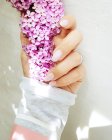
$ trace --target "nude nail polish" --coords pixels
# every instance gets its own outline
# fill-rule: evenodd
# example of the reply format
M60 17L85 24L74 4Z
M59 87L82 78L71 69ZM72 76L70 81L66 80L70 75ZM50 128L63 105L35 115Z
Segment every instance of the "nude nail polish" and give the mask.
M48 74L45 78L44 80L47 81L49 81L53 79L54 78L54 74L52 73L48 73Z
M68 24L68 20L64 19L60 21L60 24L62 27L66 27Z
M52 61L55 62L59 60L62 55L62 52L59 50L57 50L54 54L52 58Z
M56 81L51 81L49 84L49 85L54 86L56 85Z

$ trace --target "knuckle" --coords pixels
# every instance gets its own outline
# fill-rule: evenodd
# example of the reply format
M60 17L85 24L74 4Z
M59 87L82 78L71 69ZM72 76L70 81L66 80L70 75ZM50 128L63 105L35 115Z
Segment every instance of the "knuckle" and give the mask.
M77 78L81 78L81 74L80 70L77 70L76 72L76 76Z
M86 71L84 65L82 65L80 66L78 71L80 75L79 74L80 79L84 79L86 74Z
M79 63L82 61L82 59L81 61L82 57L80 53L76 52L74 54L75 61L77 61Z
M68 17L71 21L72 23L76 25L76 18L75 20L74 16L70 15Z
M81 57L80 53L76 52L75 53L75 61L80 62L81 61Z
M83 73L81 66L77 67L74 71L74 78L78 79L82 79Z

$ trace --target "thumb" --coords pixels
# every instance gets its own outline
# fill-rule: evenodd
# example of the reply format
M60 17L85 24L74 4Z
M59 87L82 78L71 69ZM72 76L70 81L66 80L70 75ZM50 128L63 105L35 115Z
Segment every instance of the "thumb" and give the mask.
M29 59L25 52L24 52L22 48L21 53L21 62L24 76L27 77L29 77L29 66L28 59Z
M27 37L21 32L20 35L21 44L24 45L26 45L31 44L31 43Z

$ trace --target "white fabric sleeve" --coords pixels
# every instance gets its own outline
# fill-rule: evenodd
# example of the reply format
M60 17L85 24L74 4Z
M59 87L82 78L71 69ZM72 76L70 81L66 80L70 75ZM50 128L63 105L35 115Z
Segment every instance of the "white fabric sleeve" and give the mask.
M23 98L22 99L19 107L18 112L16 119L16 123L19 124L20 124L31 129L32 130L39 132L44 135L48 137L49 140L60 140L61 135L65 125L67 121L69 111L69 107L75 104L75 101L76 95L59 88L53 87L47 84L39 82L29 78L23 77L21 81L20 86L21 89L23 94Z

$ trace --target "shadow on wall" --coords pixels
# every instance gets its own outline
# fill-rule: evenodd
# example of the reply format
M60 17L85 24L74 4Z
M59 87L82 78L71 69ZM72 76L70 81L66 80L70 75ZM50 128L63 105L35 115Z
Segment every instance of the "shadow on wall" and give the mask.
M19 16L12 7L8 3L3 0L0 0L0 132L1 132L0 136L0 140L9 140L9 136L10 136L14 120L17 106L21 96L19 86L19 81L22 74L21 70L20 57L19 59L20 53L20 49L19 32L19 28L18 24L19 20Z
M104 114L101 113L94 104L94 100L91 99L91 105L88 103L90 103L90 99L88 102L87 97L88 99L86 92L87 94L88 87L86 87L87 83L87 81L85 81L84 85L78 93L78 97L76 100L76 104L70 109L70 113L66 127L62 136L62 140L69 140L67 139L74 140L106 140L108 137L108 140L111 140L112 138L112 120L108 118L110 117L104 117L108 115L104 113Z

